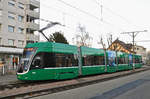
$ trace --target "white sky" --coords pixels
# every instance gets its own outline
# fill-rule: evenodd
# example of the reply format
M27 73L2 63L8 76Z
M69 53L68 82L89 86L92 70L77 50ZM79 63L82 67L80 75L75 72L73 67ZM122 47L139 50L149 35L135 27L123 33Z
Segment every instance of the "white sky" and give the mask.
M72 38L76 36L75 35L77 32L77 27L79 23L84 26L85 26L87 31L93 38L92 47L96 47L97 48L102 47L96 43L99 41L99 36L103 35L105 42L106 43L107 43L106 39L109 33L113 34L113 40L114 40L118 37L120 38L119 39L127 43L128 42L129 44L132 40L132 36L131 38L128 34L121 34L122 32L139 31L148 30L148 32L139 33L135 39L135 41L150 40L150 5L150 0L40 0L41 4L41 8L40 10L41 16L39 16L43 19L46 19L52 21L56 21L66 25L66 27L56 26L44 31L45 32L47 36L55 32L56 31L62 31L64 32L64 36L66 37L70 44L72 44ZM86 12L91 15L88 15L68 6L62 3L61 1L63 1L82 10ZM150 51L150 42L136 42L137 45L141 45L149 49ZM101 11L100 4L104 5L103 6L103 12L102 14L104 22L101 21ZM41 21L41 28L47 25L49 23ZM45 40L44 39L41 35L41 40Z

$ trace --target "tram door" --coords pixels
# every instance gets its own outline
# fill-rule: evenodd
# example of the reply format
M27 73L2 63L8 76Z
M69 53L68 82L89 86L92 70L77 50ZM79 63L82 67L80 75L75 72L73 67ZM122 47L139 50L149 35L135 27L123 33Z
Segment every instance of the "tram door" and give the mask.
M43 65L43 53L38 53L34 58L31 64L31 76L33 80L42 80L46 79L45 76L46 78L45 74L46 76L45 72L46 73L44 70Z

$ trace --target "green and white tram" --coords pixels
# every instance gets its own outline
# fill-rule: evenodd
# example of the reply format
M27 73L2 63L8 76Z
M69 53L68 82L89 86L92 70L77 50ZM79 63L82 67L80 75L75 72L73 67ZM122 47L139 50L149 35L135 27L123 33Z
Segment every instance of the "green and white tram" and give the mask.
M32 81L33 80L51 80L70 79L75 78L81 76L88 75L99 74L107 72L113 72L131 69L135 66L135 68L140 68L142 65L141 60L141 56L137 55L133 55L121 52L107 51L106 51L102 49L98 49L80 46L79 48L76 46L66 44L47 42L40 42L38 43L32 43L27 45L24 49L23 55L17 70L17 78L20 80L24 80L28 81L28 80ZM132 59L134 63L132 63Z

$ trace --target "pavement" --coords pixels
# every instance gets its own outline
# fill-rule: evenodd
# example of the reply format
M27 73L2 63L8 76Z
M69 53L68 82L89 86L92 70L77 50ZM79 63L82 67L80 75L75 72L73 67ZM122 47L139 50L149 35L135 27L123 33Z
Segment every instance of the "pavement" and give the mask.
M19 80L17 80L16 71L14 70L8 70L7 73L4 74L4 76L1 72L0 77L0 85L4 85L5 83L5 85L11 83L13 83Z

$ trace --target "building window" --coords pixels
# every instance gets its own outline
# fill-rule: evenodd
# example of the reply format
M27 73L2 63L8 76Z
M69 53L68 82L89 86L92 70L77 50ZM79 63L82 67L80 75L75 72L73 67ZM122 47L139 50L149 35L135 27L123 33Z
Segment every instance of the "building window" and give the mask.
M8 45L10 46L14 46L14 40L10 39L8 39Z
M2 9L0 9L0 17L2 14Z
M28 44L29 43L34 43L34 41L28 40L26 43Z
M0 38L0 45L2 45L2 38Z
M23 16L19 15L18 16L18 21L22 22L23 20Z
M24 43L24 41L20 40L18 40L18 45L19 47L23 47Z
M8 17L9 19L13 19L14 21L15 17L15 14L11 12L8 12Z
M14 26L10 26L9 24L8 29L9 32L14 32Z
M0 24L0 31L1 33L2 25L2 24Z
M24 29L19 27L18 30L19 33L23 33Z
M9 6L15 6L15 0L10 0L8 3Z
M19 2L18 5L18 6L20 9L24 9L24 4Z

